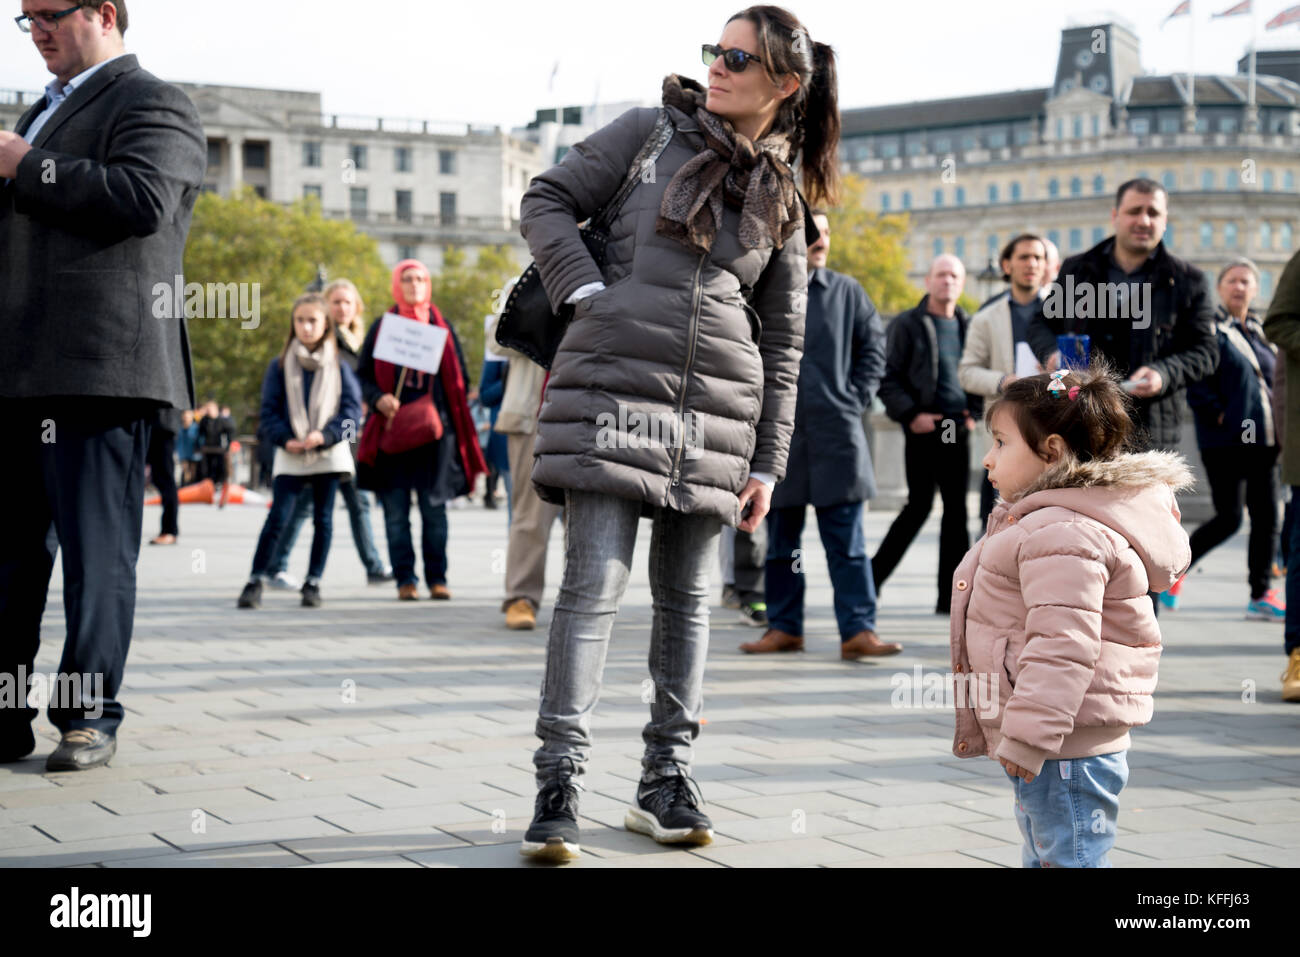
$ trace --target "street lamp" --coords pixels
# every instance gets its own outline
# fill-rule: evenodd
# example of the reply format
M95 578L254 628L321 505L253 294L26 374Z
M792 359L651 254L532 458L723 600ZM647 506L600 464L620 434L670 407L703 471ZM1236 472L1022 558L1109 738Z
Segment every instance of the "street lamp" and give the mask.
M995 268L992 259L989 258L986 266L976 277L981 284L983 299L986 300L991 297L993 285L1003 279L1003 274L1000 269Z

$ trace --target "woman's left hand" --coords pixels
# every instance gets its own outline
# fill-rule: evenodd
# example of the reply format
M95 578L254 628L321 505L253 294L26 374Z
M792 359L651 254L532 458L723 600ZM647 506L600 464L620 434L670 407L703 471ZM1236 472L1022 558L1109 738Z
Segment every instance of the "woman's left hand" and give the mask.
M746 506L750 506L749 514L740 522L738 529L747 533L751 533L755 531L763 520L770 509L771 491L766 483L754 478L750 478L739 496L740 509L744 517Z
M318 430L310 432L304 441L304 445L305 449L310 450L321 447L324 443L324 435Z

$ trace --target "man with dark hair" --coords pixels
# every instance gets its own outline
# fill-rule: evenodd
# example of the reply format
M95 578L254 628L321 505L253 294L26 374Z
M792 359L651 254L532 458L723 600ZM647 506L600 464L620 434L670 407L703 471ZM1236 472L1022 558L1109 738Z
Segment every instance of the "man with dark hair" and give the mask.
M159 410L193 407L193 379L184 319L158 317L157 289L172 290L182 281L182 258L194 204L203 182L207 142L195 107L181 91L144 71L124 49L125 3L23 0L19 27L28 33L54 79L12 132L0 131L0 269L0 417L10 428L9 458L0 474L0 498L17 504L0 539L0 681L17 689L17 707L0 707L0 762L21 760L34 750L33 709L25 706L55 554L61 547L66 634L59 673L91 681L91 692L50 699L48 715L63 739L45 764L48 771L86 770L111 759L124 710L118 695L133 628L137 559L142 537L144 468L151 424Z
M1162 241L1167 225L1167 192L1151 179L1133 179L1120 186L1111 215L1114 235L1091 249L1067 260L1028 331L1028 340L1036 356L1050 372L1061 365L1057 336L1062 334L1089 335L1092 355L1102 354L1127 381L1124 385L1134 397L1139 440L1148 448L1176 449L1180 440L1182 393L1188 386L1211 374L1219 362L1213 307L1206 278L1199 269L1169 253Z
M1010 286L1006 297L994 299L973 316L958 369L960 384L966 392L993 399L1016 379L1017 351L1026 338L1030 323L1042 307L1041 294L1046 278L1048 255L1046 241L1035 233L1024 233L1012 239L1001 252L1000 266ZM986 523L994 504L996 494L986 472L981 485L980 516L982 525Z

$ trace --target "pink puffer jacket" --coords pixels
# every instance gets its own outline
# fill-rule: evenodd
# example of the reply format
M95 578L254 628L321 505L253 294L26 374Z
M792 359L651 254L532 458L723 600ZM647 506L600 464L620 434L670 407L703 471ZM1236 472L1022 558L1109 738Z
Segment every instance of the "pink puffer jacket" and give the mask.
M1050 469L1014 501L995 506L985 536L969 551L955 572L951 619L951 654L959 690L965 682L971 697L957 700L954 753L960 757L983 755L1007 759L1037 775L1045 759L1078 758L1128 749L1130 728L1150 722L1162 640L1148 591L1164 591L1188 568L1192 554L1173 493L1194 483L1182 457L1168 452L1151 452Z

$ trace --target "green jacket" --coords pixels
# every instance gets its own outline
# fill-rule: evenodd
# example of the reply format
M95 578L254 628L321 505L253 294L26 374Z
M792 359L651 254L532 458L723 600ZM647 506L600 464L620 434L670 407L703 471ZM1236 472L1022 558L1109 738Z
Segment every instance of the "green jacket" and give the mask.
M1264 323L1264 330L1269 339L1285 353L1286 381L1300 383L1300 253L1296 254L1288 263L1279 282ZM1300 485L1300 387L1287 390L1283 402L1285 425L1278 428L1278 437L1283 447L1283 481L1290 485Z

